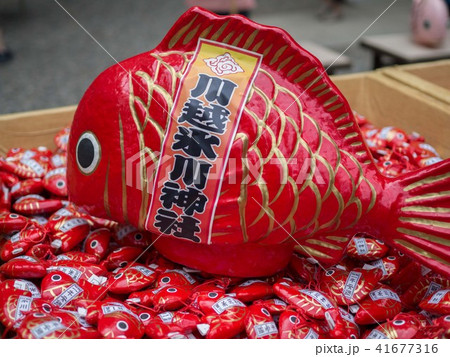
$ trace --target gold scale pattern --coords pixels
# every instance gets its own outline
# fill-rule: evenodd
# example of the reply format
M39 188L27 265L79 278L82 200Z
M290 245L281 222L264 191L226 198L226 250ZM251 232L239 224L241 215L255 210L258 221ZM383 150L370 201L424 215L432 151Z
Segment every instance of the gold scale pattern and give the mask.
M237 199L239 206L239 214L244 243L249 241L247 230L266 217L268 221L266 234L258 241L263 240L276 231L288 224L290 228L289 233L284 232L285 241L289 236L302 231L309 231L301 239L310 239L310 243L322 243L311 237L318 232L329 232L353 226L363 214L371 210L375 203L376 195L374 187L364 176L362 165L350 152L339 148L334 140L326 132L322 131L317 121L302 110L302 105L297 95L276 83L275 79L264 69L260 69L257 76L267 76L273 84L274 94L270 99L262 89L253 84L247 103L255 96L260 96L265 104L265 115L261 118L246 105L243 111L255 121L257 129L256 138L252 143L244 132L238 132L234 140L242 142L242 159L243 179L241 184L240 195ZM154 119L149 116L148 111L151 104L153 90L166 100L167 110L170 112L175 94L177 80L180 78L194 52L169 51L164 53L152 54L157 60L156 70L153 77L142 71L134 73L146 82L149 95L146 101L135 97L130 74L130 107L139 135L141 152L147 152L155 165L158 159L152 150L144 143L144 130L148 123L154 126L162 144L164 132L163 127ZM247 159L249 154L256 154L260 161L259 174L261 178L269 162L276 158L282 168L282 174L280 188L274 197L270 197L266 184L255 178L248 181L249 169ZM295 177L290 177L289 161L296 157L300 149L307 152L311 161L306 178L301 186L296 185ZM302 194L309 188L314 193L316 201L316 212L308 224L302 227L297 227L295 220L296 215L301 213ZM262 200L258 215L252 222L248 222L246 216L246 207L249 202L247 191L249 186L258 186ZM271 207L288 187L294 193L291 202L292 208L288 216L277 219L276 214ZM155 173L149 178L145 177L146 168L144 154L141 159L143 189L139 223L143 227L149 202L146 186L148 180L152 179ZM324 222L318 220L324 202L330 195L334 195L339 207L333 218ZM281 93L291 97L299 118L299 123L281 110L277 104L277 96ZM345 172L348 176L348 184L353 188L350 197L345 201L335 185L335 180L338 170ZM294 148L288 156L284 155L279 148L288 126L294 129L296 136ZM302 135L307 120L309 126L315 128L319 145L313 152L308 142ZM326 168L328 175L325 179L327 186L324 195L320 192L315 177L318 163ZM335 150L336 164L332 167L327 158L319 154L323 141L328 141ZM345 209L354 204L357 208L357 213L352 223L346 227L341 227L340 219ZM371 190L370 201L363 213L363 205L356 192L364 181ZM171 87L167 89L155 82L161 68L166 69L172 78ZM269 155L262 155L258 145L264 133L269 133L272 142ZM163 60L165 56L180 55L185 63L179 71ZM334 120L338 130L345 130L354 124L348 115L343 115ZM280 123L278 133L266 122L270 112L278 113ZM143 122L139 119L134 106L137 101L145 108L147 115ZM358 173L355 177L345 166L341 160L346 155ZM355 153L362 159L367 154L361 141L349 143L351 147L361 146L361 151ZM319 85L314 91L318 97L330 90ZM359 138L357 132L350 132L344 136L350 141ZM337 100L333 96L324 106L329 106ZM337 249L341 248L328 242L328 248ZM342 237L331 237L330 241L341 241ZM337 106L327 108L328 112L334 110ZM171 119L167 113L166 124ZM312 248L310 253L317 256ZM338 126L341 120L343 125ZM368 164L367 160L362 164ZM216 233L217 236L224 233Z

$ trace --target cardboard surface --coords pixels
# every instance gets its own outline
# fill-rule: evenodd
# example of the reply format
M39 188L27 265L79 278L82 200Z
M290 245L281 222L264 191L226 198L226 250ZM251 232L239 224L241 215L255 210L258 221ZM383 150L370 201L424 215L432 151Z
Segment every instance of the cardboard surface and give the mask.
M429 144L433 145L443 157L450 157L450 111L447 105L437 100L432 100L426 95L378 72L372 72L331 77L346 97L353 109L364 115L378 127L392 125L401 128L409 132L416 131L423 135ZM71 122L76 106L58 108L0 116L0 154L4 154L9 148L19 146L29 148L35 146L44 145L54 149L53 137L58 131Z
M448 110L450 111L450 60L444 60L427 63L421 63L417 64L391 67L379 70L383 74L400 82L446 104L449 106Z
M351 107L359 113L366 116L373 124L379 127L386 126L396 126L408 132L416 131L423 135L428 143L435 147L438 152L445 158L450 157L450 116L450 112L445 104L436 100L432 100L423 94L379 73L365 73L331 77L350 103Z
M64 127L70 124L73 118L76 106L67 106L58 108L34 111L18 113L0 116L0 155L5 154L10 148L19 146L29 148L42 145L53 149L56 147L53 141L54 135Z

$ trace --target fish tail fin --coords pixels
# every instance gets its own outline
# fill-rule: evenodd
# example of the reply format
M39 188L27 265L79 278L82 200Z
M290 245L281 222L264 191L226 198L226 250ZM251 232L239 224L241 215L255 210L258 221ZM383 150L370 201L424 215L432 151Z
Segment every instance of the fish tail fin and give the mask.
M393 246L416 259L421 263L446 276L450 276L450 160L445 160L438 163L397 178L390 183L394 187L387 187L386 195L391 196L393 192L401 192L391 209L395 204L396 209L389 219L392 223L388 229L391 236L387 237Z

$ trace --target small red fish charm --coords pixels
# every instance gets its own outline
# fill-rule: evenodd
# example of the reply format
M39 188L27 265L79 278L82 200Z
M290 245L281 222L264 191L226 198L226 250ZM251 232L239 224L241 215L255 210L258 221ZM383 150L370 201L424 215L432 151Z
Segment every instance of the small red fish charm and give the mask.
M156 281L157 275L154 271L142 265L134 264L118 270L108 279L107 284L109 291L115 294L129 294L132 292L144 289L152 284Z
M66 197L68 193L67 188L66 167L60 167L55 169L54 169L47 172L43 179L43 187L49 192L57 196Z
M197 283L195 279L188 273L180 269L176 269L172 270L168 270L161 274L159 276L157 280L156 286L159 287L176 285L177 286L192 286Z
M13 205L13 209L18 213L26 215L33 215L47 213L52 213L63 207L64 207L64 202L59 199L46 199L40 195L34 194L29 195L20 197Z
M2 183L5 184L7 188L11 188L12 187L19 182L19 178L15 175L9 172L4 171L0 171L0 182L4 182Z
M32 312L34 313L27 314L21 323L19 328L17 330L18 336L23 339L57 339L61 338L66 339L83 338L80 330L75 328L73 329L61 323L58 318L51 315L40 312Z
M145 248L151 244L152 240L151 238L152 236L150 232L143 231L138 231L138 229L132 226L128 225L120 226L116 229L115 239L118 244L122 246L133 246L138 247Z
M22 255L28 251L31 247L44 241L46 234L45 230L41 227L30 224L30 227L25 228L14 234L9 236L7 241L0 249L0 258L4 261L8 261L15 257Z
M341 339L354 339L359 338L360 333L358 325L355 321L355 317L350 313L343 309L339 307L340 308L331 309L325 313L325 317L330 329L329 334L330 338Z
M428 312L433 314L440 315L450 315L450 289L445 290L440 290L429 296L420 302L419 307Z
M378 269L366 270L360 268L356 268L350 271L334 268L330 268L322 274L319 284L319 288L333 299L339 305L347 305L354 304L360 301L372 291L382 276L382 272Z
M14 213L7 212L0 214L0 234L12 234L16 233L24 228L28 224L29 220L27 217Z
M16 257L3 264L0 268L0 272L11 278L27 279L36 278L43 278L47 273L46 268L46 264L42 261L38 259L29 256L23 255L22 256Z
M10 188L11 197L16 200L18 197L25 196L31 194L40 194L43 190L43 184L42 179L36 178L32 179L29 179L23 180L19 182Z
M237 299L245 303L251 302L259 299L263 299L269 297L273 295L273 290L272 286L268 283L260 280L248 280L240 284L231 290L230 293L235 295Z
M79 281L79 279L96 282L97 281L106 281L106 278L101 279L107 275L107 271L100 266L96 264L84 262L80 261L70 260L70 258L63 258L61 259L57 259L48 263L47 272L59 271L64 273L68 275L75 281Z
M30 292L32 297L35 298L40 298L41 296L40 292L36 285L30 281L19 279L10 279L3 281L0 285L0 287L1 291L5 293L6 291L11 290L13 293L22 294L23 291L27 291Z
M302 314L298 312L291 308L289 308L284 312L280 315L279 322L279 333L280 339L316 339L320 338L320 332L319 328L316 323L307 321Z
M285 282L279 282L274 285L274 290L277 295L288 304L296 306L300 310L309 317L322 320L325 319L325 312L330 309L337 307L335 302L328 296L325 293L314 290L302 288L303 287L293 284L289 284Z
M167 285L160 288L158 288L153 292L154 296L152 300L155 310L160 311L168 311L177 310L187 305L187 301L191 295L192 291L190 287L185 285L180 286L172 285Z
M264 307L260 305L251 305L248 309L247 315L245 321L247 336L252 339L275 339L279 337L277 325L275 323L269 311Z
M83 241L90 232L90 227L89 222L81 218L70 216L61 217L61 219L52 221L52 241L51 245L56 249L58 249L63 252L67 252L71 250Z
M361 236L357 236L352 238L349 243L346 250L347 255L355 259L362 261L370 261L382 258L386 255L389 249L383 242L374 238Z
M202 319L202 323L197 326L199 333L209 339L222 339L231 338L245 330L245 317L247 316L248 310L245 304L238 300L230 296L211 293L208 296L212 303L209 308L203 308L202 311L205 315Z
M400 298L392 288L379 284L375 289L370 292L368 296L361 301L359 305L355 305L354 308L357 309L355 317L356 324L367 325L376 323L380 323L393 318L402 311L402 304Z
M365 337L367 339L410 339L414 338L419 331L423 327L417 317L412 314L408 313L400 313L392 320L384 323L367 333Z
M67 147L69 138L70 130L70 126L63 128L62 130L57 133L54 139L56 145L59 149L63 151L67 151Z
M100 228L90 232L84 241L84 252L95 255L100 259L103 259L107 254L112 233L108 229L104 228Z
M189 335L194 331L200 322L200 318L195 314L187 312L163 312L151 319L146 325L145 332L148 337L153 338L162 339L185 338L191 338Z
M438 274L428 272L423 276L411 285L401 297L402 302L408 307L414 307L418 305L423 299L440 290L450 288L450 280L443 277Z
M141 248L133 247L120 247L111 252L103 261L102 264L105 268L109 270L113 270L117 268L123 268L136 259L141 255L143 251Z

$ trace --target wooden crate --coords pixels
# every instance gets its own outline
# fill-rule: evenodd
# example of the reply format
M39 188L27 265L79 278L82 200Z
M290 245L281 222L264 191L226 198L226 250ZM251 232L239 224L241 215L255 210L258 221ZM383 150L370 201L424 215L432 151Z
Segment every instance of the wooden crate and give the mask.
M390 67L379 70L380 72L389 77L394 79L403 84L423 93L432 98L447 104L450 112L450 60L442 60L431 62Z
M443 157L450 157L450 113L442 102L427 100L425 95L398 83L398 82L379 73L370 72L365 73L337 76L332 77L333 80L347 98L352 108L364 115L377 126L393 125L410 132L415 130L425 136L426 140L438 150ZM62 128L71 122L76 106L68 106L59 108L6 115L0 116L0 154L4 154L9 148L19 146L27 148L44 145L54 149L53 136Z

